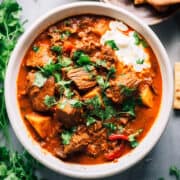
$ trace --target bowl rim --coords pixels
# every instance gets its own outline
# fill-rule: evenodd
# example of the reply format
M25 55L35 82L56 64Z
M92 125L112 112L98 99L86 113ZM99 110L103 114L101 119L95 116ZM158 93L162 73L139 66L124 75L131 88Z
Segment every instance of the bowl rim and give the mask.
M59 173L73 177L85 179L86 178L98 178L110 176L123 171L131 167L141 160L150 152L157 142L161 136L164 131L167 124L172 104L173 96L171 96L167 97L166 111L164 111L167 115L161 127L160 131L157 132L156 137L153 141L148 144L147 150L143 150L141 155L136 154L137 156L134 161L132 161L128 164L123 167L116 168L106 172L100 173L96 172L93 174L87 174L85 173L72 171L71 169L65 169L60 167L56 167L56 165L47 162L47 159L45 159L36 152L30 145L30 141L25 142L23 136L18 130L18 125L19 124L15 123L16 117L13 116L13 106L11 102L11 98L9 95L10 90L12 90L11 85L12 77L11 72L12 74L13 68L14 63L17 58L17 54L21 49L21 44L29 37L33 30L35 30L42 24L50 17L54 14L60 12L64 10L80 7L91 6L96 6L96 7L109 9L111 11L116 11L122 14L126 15L133 21L137 24L141 26L153 40L157 43L162 56L161 59L163 59L165 64L166 70L169 73L166 80L172 87L169 87L169 95L173 95L173 78L172 71L169 59L167 54L163 46L158 38L152 30L145 24L139 19L132 14L118 7L100 2L90 2L75 2L60 6L49 11L36 20L24 33L20 38L10 58L8 66L6 73L5 84L5 97L6 107L9 119L12 127L18 139L28 152L36 159L49 168ZM18 109L18 105L16 103L15 107ZM162 111L160 109L159 113ZM19 63L23 61L21 60ZM107 15L110 16L112 15Z

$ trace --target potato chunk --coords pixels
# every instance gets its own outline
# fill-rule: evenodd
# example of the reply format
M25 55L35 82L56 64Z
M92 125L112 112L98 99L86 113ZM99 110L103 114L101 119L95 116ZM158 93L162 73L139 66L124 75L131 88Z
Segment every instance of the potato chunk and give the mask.
M140 96L143 104L148 107L152 107L153 105L153 95L152 91L149 86L150 85L144 84L140 86Z
M41 138L43 138L43 139L50 135L52 132L52 120L50 116L44 116L37 113L31 112L33 113L30 113L26 115L25 116L25 117L29 122Z

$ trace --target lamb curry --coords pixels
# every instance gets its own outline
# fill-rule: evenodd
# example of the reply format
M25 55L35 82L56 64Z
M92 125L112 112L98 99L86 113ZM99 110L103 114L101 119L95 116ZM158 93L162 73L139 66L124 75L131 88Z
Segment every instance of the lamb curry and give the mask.
M65 19L49 27L37 37L28 50L22 62L17 81L17 97L21 114L25 124L32 137L39 143L41 147L64 161L83 164L97 164L115 160L137 147L142 138L146 135L157 117L160 108L162 91L162 81L160 69L158 62L151 48L143 37L137 32L123 22L103 16L85 15L81 15Z

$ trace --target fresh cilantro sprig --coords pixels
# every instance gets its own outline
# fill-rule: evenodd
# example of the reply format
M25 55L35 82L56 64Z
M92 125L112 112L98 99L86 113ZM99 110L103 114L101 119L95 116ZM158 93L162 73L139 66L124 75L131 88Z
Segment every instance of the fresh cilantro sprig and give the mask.
M73 134L75 133L76 129L74 126L73 128L72 128L69 130L64 130L61 135L62 143L64 145L68 145L69 144Z
M8 124L8 119L5 107L4 90L4 85L3 87L6 70L6 69L11 53L13 50L18 39L18 38L22 33L24 31L23 24L20 20L20 16L21 8L18 3L14 0L3 0L0 5L0 105L1 103L0 112L0 130L2 131L6 138L8 138L8 130L7 132Z
M38 179L34 173L36 169L41 165L26 152L28 151L21 152L23 153L13 152L9 151L6 147L0 147L0 179L15 180L23 180L21 179L28 180L32 179L34 180Z

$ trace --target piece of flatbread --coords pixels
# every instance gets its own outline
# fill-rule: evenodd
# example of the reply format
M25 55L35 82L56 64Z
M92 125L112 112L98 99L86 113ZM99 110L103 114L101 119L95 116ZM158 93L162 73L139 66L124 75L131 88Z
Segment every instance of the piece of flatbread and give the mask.
M175 81L174 86L175 84L174 91L174 109L180 109L180 62L176 62L178 63L175 63L174 72L174 83Z
M146 0L134 0L134 3L135 5L142 4L146 3Z

